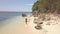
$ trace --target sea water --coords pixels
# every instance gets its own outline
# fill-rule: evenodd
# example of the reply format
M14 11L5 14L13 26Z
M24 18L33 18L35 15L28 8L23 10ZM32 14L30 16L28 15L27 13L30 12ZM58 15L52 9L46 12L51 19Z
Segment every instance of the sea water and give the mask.
M19 16L23 15L21 14L23 13L28 15L32 13L30 12L0 12L0 22L4 22L3 21L13 17Z

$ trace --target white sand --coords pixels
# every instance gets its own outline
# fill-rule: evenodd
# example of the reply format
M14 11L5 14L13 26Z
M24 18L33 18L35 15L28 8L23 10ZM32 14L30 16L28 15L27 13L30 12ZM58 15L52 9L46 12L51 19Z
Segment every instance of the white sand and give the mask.
M19 16L17 17L13 17L15 18L7 20L5 22L10 24L7 24L3 27L0 29L0 34L22 34L20 33L24 32L24 18L23 18Z
M13 19L6 20L5 23L9 23L2 27L2 28L0 28L0 34L60 34L60 26L59 25L51 25L51 26L47 26L47 25L45 25L43 26L44 29L43 30L37 30L33 27L37 25L33 23L33 19L34 19L34 17L26 17L30 19L28 21L29 21L28 24L25 24L25 18L22 17L21 16L15 17ZM45 31L47 30L48 32ZM45 29L47 29L45 30Z
M32 22L33 21L33 17L30 18L32 20L30 22L29 21L27 25L25 24L25 18L21 17L22 16L14 17L13 19L6 20L5 23L9 23L2 27L2 28L0 28L0 34L39 34L39 33L43 33L43 30L40 31L36 30L34 28L33 26L35 25ZM29 25L29 24L31 24ZM29 17L28 17L29 18ZM30 22L31 22L31 23ZM30 26L31 25L31 26ZM45 33L45 32L44 33Z

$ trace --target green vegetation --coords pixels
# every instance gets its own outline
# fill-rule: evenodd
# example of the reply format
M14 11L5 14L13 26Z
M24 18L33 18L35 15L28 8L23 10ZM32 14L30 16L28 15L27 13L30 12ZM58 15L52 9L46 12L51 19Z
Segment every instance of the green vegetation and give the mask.
M37 0L34 4L32 8L32 14L35 16L37 16L41 13L55 13L60 14L60 0Z

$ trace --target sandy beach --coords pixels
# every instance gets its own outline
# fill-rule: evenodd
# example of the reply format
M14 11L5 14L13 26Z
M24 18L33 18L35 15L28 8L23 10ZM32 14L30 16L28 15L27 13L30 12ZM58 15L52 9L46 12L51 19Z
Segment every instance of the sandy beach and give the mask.
M34 26L33 22L32 21L33 21L33 17L31 17L30 19L32 19L31 21L28 20L29 21L28 24L25 23L25 18L22 17L21 16L15 17L13 19L10 19L5 21L6 23L9 23L3 26L2 28L0 28L0 34L39 34L39 33L44 33L42 32L43 30L39 32L39 31L32 27ZM27 18L29 18L28 16ZM30 22L31 22L31 23ZM31 26L30 26L31 25ZM45 32L44 32L45 33Z
M5 25L0 29L0 34L21 34L23 32L24 26L24 18L23 18L19 16L17 17L15 17L11 19L5 21L5 23L9 23Z
M45 25L42 27L45 29L39 30L38 30L33 27L37 25L33 23L33 21L34 17L26 17L29 19L27 25L25 22L25 18L20 16L16 16L18 17L15 17L11 19L6 20L5 23L9 23L5 25L1 28L0 29L0 34L60 34L60 26L58 25L53 25L49 26Z
M60 0L0 0L0 34L60 34Z

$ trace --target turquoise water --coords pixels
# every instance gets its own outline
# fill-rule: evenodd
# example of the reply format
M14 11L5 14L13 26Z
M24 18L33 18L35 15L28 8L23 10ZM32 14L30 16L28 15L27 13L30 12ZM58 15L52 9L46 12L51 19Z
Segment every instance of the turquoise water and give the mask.
M30 15L32 13L30 12L0 12L0 22L8 19L16 16L21 16L22 14L23 13L28 14L26 15Z

